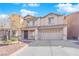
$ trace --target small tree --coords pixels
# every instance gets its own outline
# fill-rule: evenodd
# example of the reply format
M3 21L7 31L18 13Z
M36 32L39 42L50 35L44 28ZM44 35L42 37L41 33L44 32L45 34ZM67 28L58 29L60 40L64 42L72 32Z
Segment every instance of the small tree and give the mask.
M23 19L20 15L14 14L13 13L10 17L11 21L11 30L15 30L16 32L16 34L18 34L18 37L21 33L21 28L23 27L24 23Z

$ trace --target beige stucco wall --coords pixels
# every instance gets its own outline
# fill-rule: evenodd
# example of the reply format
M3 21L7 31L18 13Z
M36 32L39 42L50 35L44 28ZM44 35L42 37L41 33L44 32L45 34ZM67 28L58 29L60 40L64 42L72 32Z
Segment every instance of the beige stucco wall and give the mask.
M67 28L68 33L67 31L68 35L67 33L68 37L68 38L72 38L73 36L78 37L79 37L79 13L74 13L65 17L65 21L67 24L68 30Z
M35 24L39 26L40 24L40 26L49 25L55 25L64 24L64 16L59 16L55 15L51 14L53 15L49 15L46 17L44 17L36 21ZM49 19L50 17L54 17L54 19L52 19L51 24L48 24Z
M41 18L40 20L40 18L35 21L35 26L40 26L41 21L40 23Z

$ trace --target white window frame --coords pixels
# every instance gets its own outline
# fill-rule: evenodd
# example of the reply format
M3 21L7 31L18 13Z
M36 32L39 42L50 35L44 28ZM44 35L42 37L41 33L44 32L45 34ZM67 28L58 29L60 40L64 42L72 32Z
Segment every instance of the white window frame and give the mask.
M53 17L49 17L48 20L48 24L51 24L53 19L55 18Z
M28 24L30 26L34 26L35 25L35 21L29 21Z

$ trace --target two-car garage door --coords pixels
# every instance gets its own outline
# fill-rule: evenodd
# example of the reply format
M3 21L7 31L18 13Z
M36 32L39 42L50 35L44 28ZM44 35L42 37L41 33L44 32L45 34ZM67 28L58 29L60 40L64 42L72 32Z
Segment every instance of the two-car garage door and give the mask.
M52 39L63 39L63 28L55 28L51 29L40 29L39 32L39 39L43 40Z

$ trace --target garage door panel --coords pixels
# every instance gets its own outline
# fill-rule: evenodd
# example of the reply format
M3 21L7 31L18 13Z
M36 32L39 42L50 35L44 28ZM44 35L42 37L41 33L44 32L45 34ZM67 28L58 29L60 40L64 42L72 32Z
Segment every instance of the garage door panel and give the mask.
M55 31L50 31L50 30L46 32L47 31L41 30L43 31L39 31L39 37L41 40L54 39L62 39L62 30L58 31L59 30Z

